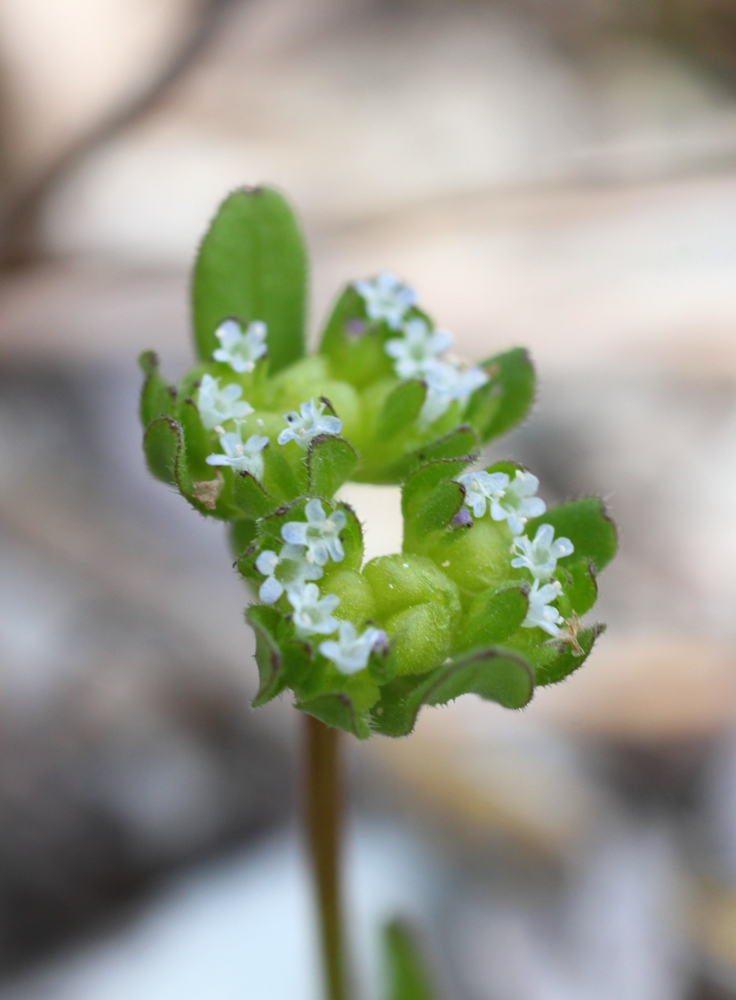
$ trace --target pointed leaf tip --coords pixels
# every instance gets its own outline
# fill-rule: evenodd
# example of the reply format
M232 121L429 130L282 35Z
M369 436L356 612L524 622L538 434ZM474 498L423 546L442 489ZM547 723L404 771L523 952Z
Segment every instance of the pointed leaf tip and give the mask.
M229 317L235 317L244 325L256 320L266 323L269 367L272 374L303 356L307 287L307 256L302 236L292 209L277 191L264 187L236 190L221 205L200 246L195 265L192 286L193 323L196 346L200 359L209 361L218 345L215 333L220 324Z

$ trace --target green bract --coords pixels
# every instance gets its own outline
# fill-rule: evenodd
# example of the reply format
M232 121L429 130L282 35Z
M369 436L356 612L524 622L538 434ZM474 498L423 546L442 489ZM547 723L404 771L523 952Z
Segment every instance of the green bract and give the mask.
M305 356L306 255L295 217L279 193L262 188L235 192L223 203L200 248L193 280L194 328L199 364L174 387L162 380L154 354L140 358L145 377L140 408L148 468L157 477L175 486L200 513L228 521L239 570L258 597L245 616L257 635L258 706L291 689L299 709L363 739L373 731L396 737L411 732L421 706L444 704L469 691L513 709L527 705L536 686L557 682L582 665L602 627L579 623L596 601L596 577L616 551L616 531L598 499L576 500L548 511L536 495L537 479L513 462L472 471L480 446L524 418L534 398L534 373L525 351L516 348L477 366L463 365L445 354L451 340L417 305L413 291L388 274L349 285L339 297L326 324L317 353ZM346 480L402 485L403 552L363 562L362 528L353 510L334 496Z

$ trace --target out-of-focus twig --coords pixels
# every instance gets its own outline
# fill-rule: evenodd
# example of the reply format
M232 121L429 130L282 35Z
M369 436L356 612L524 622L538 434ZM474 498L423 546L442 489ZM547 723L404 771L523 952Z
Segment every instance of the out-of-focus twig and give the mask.
M72 169L90 152L146 113L160 101L205 48L228 11L245 0L207 0L198 19L185 39L150 85L133 99L115 109L103 120L70 146L38 176L25 183L20 181L4 194L0 202L0 269L27 263L39 255L34 238L37 212L46 195L63 175Z

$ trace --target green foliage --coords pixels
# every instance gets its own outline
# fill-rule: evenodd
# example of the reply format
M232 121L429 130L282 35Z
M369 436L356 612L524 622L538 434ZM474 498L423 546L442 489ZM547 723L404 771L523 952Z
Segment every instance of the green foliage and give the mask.
M344 483L348 480L358 464L358 456L353 447L343 438L324 434L317 437L310 444L307 455L308 492L312 495L331 498Z
M409 380L398 384L387 397L377 417L375 436L378 441L388 441L401 431L405 426L414 422L418 417L426 396L426 388L423 382L416 380Z
M387 1000L436 1000L436 996L417 941L410 927L400 920L395 920L385 926L383 941L387 975Z
M139 410L140 421L145 429L158 416L175 416L177 396L175 388L167 383L160 375L158 356L152 351L148 351L141 354L139 358L139 365L144 374L144 381L141 392Z
M534 401L535 391L535 372L527 351L521 347L490 358L483 366L491 377L488 383L475 394L465 416L482 441L488 441L505 433L520 422L529 412Z
M503 649L481 649L456 658L420 676L402 676L392 681L381 690L381 697L372 711L373 729L386 736L397 737L409 735L413 729L420 709L425 705L443 705L465 694L474 693L486 700L496 702L507 708L522 708L531 700L535 684L533 670L522 656Z
M604 569L615 555L617 548L617 533L615 525L606 510L603 501L596 497L588 497L568 502L550 509L543 515L529 522L528 529L530 536L534 534L539 526L544 523L553 525L556 535L570 538L575 547L574 555L561 560L561 565L566 566L568 561L573 560L578 561L583 558L593 563L595 569L599 572Z
M306 305L307 259L302 237L291 208L278 192L264 187L236 190L221 205L201 244L195 265L192 286L192 300L195 342L200 360L208 361L217 346L215 331L222 322L232 317L245 324L258 319L268 326L268 349L270 370L274 374L304 354L304 334Z
M192 485L187 466L184 439L181 427L172 417L160 416L153 420L148 426L144 435L143 446L149 471L157 478L166 483L177 486L185 496L190 496L192 489Z
M536 685L541 686L546 686L557 683L565 679L582 666L590 654L597 639L606 628L602 625L595 625L579 632L577 636L577 641L581 651L576 653L572 646L552 643L549 648L554 650L555 655L551 657L548 662L535 667Z
M585 498L562 504L529 521L544 505L534 495L538 481L515 462L502 462L468 474L483 444L512 428L527 414L535 396L534 371L526 351L518 348L493 356L482 367L464 368L445 353L449 339L416 304L413 292L389 275L345 287L322 332L318 354L303 356L307 263L301 235L290 207L275 190L260 188L234 192L222 204L199 249L192 286L193 322L199 362L175 387L166 384L152 351L138 359L145 377L139 403L146 460L152 474L177 489L199 513L226 521L238 570L257 597L245 615L256 635L257 707L289 690L298 709L364 740L373 732L391 736L408 735L424 705L443 705L470 692L514 710L527 704L536 688L562 680L584 663L603 627L581 623L597 599L597 577L616 552L616 531L600 499ZM403 551L364 563L363 531L355 512L335 497L340 487L348 480L402 485ZM394 933L396 1000L409 988L406 941ZM229 328L227 350L215 361L218 326L231 317L241 325ZM554 554L541 551L556 538Z

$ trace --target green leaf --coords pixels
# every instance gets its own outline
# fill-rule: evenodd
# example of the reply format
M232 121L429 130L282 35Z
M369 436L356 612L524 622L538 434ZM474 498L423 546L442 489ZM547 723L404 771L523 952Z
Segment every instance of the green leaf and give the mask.
M398 480L405 479L422 466L430 462L445 459L466 459L471 462L475 460L474 451L479 443L475 432L471 427L463 425L445 436L427 444L405 456L390 469L390 476Z
M284 542L281 532L283 525L290 521L306 521L305 508L311 497L300 497L298 500L278 508L275 512L261 518L258 523L257 545L253 545L238 568L248 579L251 575L251 567L260 551L268 549L279 551ZM329 561L324 568L324 576L319 586L323 588L330 576L352 569L359 569L363 560L363 540L361 526L353 509L346 503L330 501L319 497L326 516L336 510L343 510L347 519L346 524L340 533L344 554L343 560L339 562Z
M313 495L331 499L340 487L348 480L358 464L358 456L353 447L342 437L324 434L316 437L310 444L307 454L308 492Z
M534 667L537 686L546 686L560 682L577 670L583 665L591 652L596 640L605 630L605 625L597 624L589 628L579 631L576 638L581 652L576 653L572 645L550 641L550 647L556 649L557 655L546 664Z
M534 676L530 664L518 654L502 649L491 648L476 651L444 664L423 675L400 676L382 688L380 700L371 712L373 729L385 735L395 737L407 735L412 731L422 705L438 705L445 704L465 694L474 693L487 700L496 702L507 708L522 708L532 699L534 688Z
M222 204L201 244L195 265L192 287L194 333L198 355L203 360L209 360L218 345L214 332L222 322L233 316L245 325L256 319L267 323L269 371L273 374L303 355L306 302L307 258L301 232L291 208L279 193L269 188L258 187L234 191Z
M231 551L235 559L239 560L253 542L256 532L256 522L248 519L238 519L231 522L229 526L229 538Z
M441 483L456 479L474 460L474 456L465 456L457 459L443 459L431 462L420 467L407 478L402 488L402 514L405 520L414 518L422 507L428 494Z
M460 630L460 651L491 646L504 642L520 627L528 611L528 588L526 583L497 589L490 588L477 595L472 601Z
M284 456L280 447L269 446L263 451L264 467L263 484L267 492L281 502L291 502L304 492L292 467Z
M310 659L310 649L306 643L293 639L285 639L281 636L284 626L284 619L275 609L262 605L251 605L246 612L246 620L254 630L256 637L256 659L260 681L259 690L253 702L253 707L259 707L270 701L292 684L308 667Z
M381 620L398 611L411 606L426 603L446 608L452 618L459 617L460 603L457 587L433 561L423 556L403 553L375 557L363 567L363 575L372 587L376 602L376 612Z
M558 567L555 576L562 585L564 591L557 601L558 608L564 618L568 618L574 613L581 617L589 611L594 605L598 595L598 589L595 568L592 562L579 561L570 565Z
M352 734L360 739L369 739L370 731L367 713L358 711L349 696L344 693L333 693L320 696L308 701L297 702L295 707L301 711L313 716L332 728L337 728Z
M188 499L192 491L192 483L187 469L184 437L180 424L171 417L161 416L151 422L144 433L143 446L148 468L155 477L166 483L177 486Z
M433 988L414 934L407 924L399 920L394 920L385 927L383 932L384 946L387 967L388 989L387 1000L435 1000L436 994Z
M210 479L214 474L214 469L206 463L206 457L215 450L210 442L210 438L201 421L197 407L191 398L187 398L180 404L178 416L187 445L187 461L192 478L197 480Z
M336 302L326 324L320 343L319 351L328 358L333 376L347 381L361 389L379 379L393 374L392 362L383 349L384 339L382 324L375 324L366 317L364 301L351 283L345 287Z
M278 507L278 501L268 495L261 483L249 473L245 471L235 473L233 477L232 496L233 503L243 517L255 520L273 513Z
M398 674L408 674L421 675L443 662L450 653L456 621L451 609L438 603L427 602L412 605L396 612L384 621L384 628L390 640L395 659L395 666Z
M400 431L404 429L414 422L418 416L426 396L426 385L420 380L411 380L399 383L386 399L378 416L375 431L375 437L380 441L386 441L391 439Z
M413 537L423 538L431 532L447 527L463 505L465 496L465 491L459 483L449 481L439 484L426 498L425 502L409 521L405 521L404 527L405 533Z
M167 383L160 375L158 356L152 351L142 353L139 357L138 363L145 376L140 398L139 411L141 423L145 429L155 419L160 416L175 416L177 395L175 388Z
M483 365L490 375L490 381L473 394L466 413L466 418L475 429L484 443L508 431L527 415L533 403L535 392L535 372L527 351L521 347L489 358Z
M611 560L617 550L617 532L614 523L608 514L602 500L596 497L587 497L565 503L550 509L543 515L528 522L526 530L528 537L533 538L539 526L550 523L555 529L555 535L569 538L574 546L574 552L560 561L559 565L565 567L582 560L592 562L599 573Z

